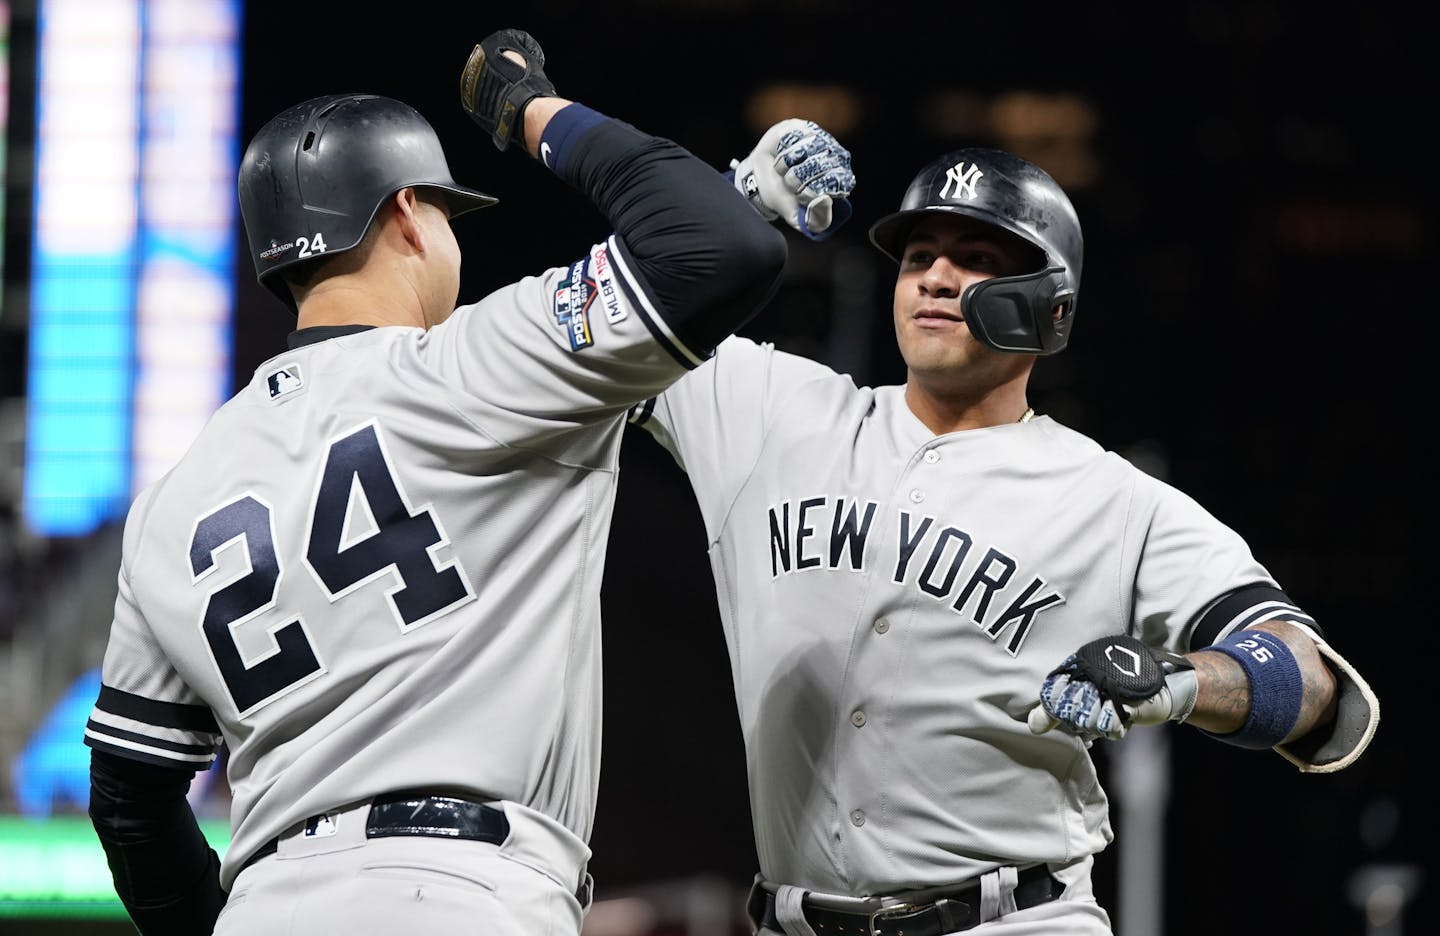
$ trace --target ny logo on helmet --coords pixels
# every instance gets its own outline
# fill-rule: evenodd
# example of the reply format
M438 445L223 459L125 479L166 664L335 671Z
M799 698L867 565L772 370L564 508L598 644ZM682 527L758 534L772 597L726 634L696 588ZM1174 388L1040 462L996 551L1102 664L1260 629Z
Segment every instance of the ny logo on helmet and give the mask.
M957 197L974 198L976 194L975 187L984 174L977 165L972 163L967 170L965 163L961 162L947 170L945 183L939 194L939 198Z

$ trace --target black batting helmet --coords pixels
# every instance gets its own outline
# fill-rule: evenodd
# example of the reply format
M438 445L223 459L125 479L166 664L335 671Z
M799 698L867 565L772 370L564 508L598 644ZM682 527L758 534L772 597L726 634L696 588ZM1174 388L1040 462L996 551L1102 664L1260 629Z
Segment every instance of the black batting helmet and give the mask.
M920 218L933 213L952 213L968 216L1009 231L1040 250L1045 257L1041 268L1021 275L992 278L969 286L962 297L962 308L972 334L985 345L1000 351L1048 355L1062 350L1067 343L1078 299L1083 253L1083 239L1078 217L1067 195L1049 174L1034 164L1005 151L989 148L967 148L951 151L928 164L914 178L904 196L900 210L877 221L869 231L870 240L887 256L900 263L911 228ZM1058 305L1064 308L1058 320L1052 313Z
M248 145L239 169L239 202L257 278L293 311L297 308L289 289L278 274L301 263L347 251L360 243L382 203L397 190L414 185L442 192L452 216L496 203L496 198L454 182L436 131L414 107L390 98L369 94L338 94L316 97L286 109L263 126Z

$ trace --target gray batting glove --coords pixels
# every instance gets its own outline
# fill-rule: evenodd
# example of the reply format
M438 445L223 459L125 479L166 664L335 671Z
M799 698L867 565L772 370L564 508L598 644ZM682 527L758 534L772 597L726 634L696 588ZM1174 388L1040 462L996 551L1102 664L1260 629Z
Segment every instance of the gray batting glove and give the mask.
M835 137L814 122L790 117L770 127L750 154L741 160L731 160L735 186L767 221L782 218L793 228L813 240L822 240L834 233L853 214L848 198L855 185L850 153Z
M1167 721L1183 722L1193 710L1198 688L1195 673L1180 656L1153 650L1135 638L1117 635L1089 642L1048 675L1040 690L1040 705L1031 710L1027 720L1030 730L1037 735L1057 727L1089 744L1098 739L1120 740L1132 725L1158 724Z

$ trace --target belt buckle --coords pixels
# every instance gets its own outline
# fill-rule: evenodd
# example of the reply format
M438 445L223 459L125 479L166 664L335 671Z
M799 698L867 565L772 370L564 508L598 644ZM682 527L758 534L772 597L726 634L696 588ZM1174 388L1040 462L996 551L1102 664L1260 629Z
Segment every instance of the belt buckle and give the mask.
M887 906L883 906L868 914L867 925L869 936L880 936L880 931L877 926L877 922L896 916L923 909L925 905L906 902L902 902Z

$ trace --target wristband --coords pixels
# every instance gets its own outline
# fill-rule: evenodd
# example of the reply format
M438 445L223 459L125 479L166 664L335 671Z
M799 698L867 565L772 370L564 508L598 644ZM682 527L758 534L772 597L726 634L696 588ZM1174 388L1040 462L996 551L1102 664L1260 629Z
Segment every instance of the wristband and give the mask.
M538 148L542 162L559 176L567 165L575 142L593 127L607 120L606 116L582 104L572 102L559 110L552 116L541 137L541 144Z
M1280 639L1263 631L1245 630L1236 632L1204 649L1224 653L1239 662L1244 670L1250 686L1250 711L1245 723L1239 730L1228 734L1205 733L1223 742L1247 749L1260 750L1271 748L1283 741L1297 723L1303 695L1303 683L1298 664L1288 646Z

